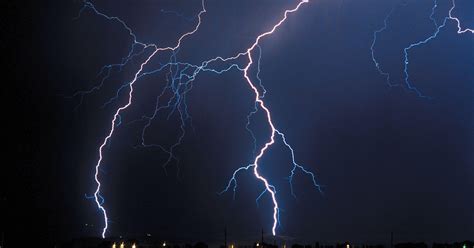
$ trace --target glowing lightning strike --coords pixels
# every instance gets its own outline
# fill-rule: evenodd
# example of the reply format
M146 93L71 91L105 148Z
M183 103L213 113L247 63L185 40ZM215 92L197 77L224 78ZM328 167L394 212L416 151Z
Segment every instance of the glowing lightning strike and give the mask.
M428 37L424 39L410 44L403 49L404 57L404 67L403 71L404 75L404 84L408 90L415 92L417 96L425 98L431 98L424 95L410 82L409 77L408 67L409 63L409 51L414 48L422 45L426 44L437 37L442 28L446 26L448 20L452 20L456 22L457 26L457 34L463 34L469 32L474 33L473 29L466 28L462 30L460 20L452 15L452 11L455 9L456 5L455 0L452 0L452 5L448 12L448 16L445 17L439 26L434 16L435 11L438 6L437 0L434 0L434 4L431 13L430 18L433 22L435 26L434 32ZM388 14L384 20L384 26L374 32L374 36L373 41L371 47L371 51L372 59L379 73L385 77L387 82L391 86L395 85L390 82L390 74L382 70L379 63L375 57L375 52L374 48L378 34L384 31L387 27L387 21L390 17L394 10L393 10Z
M108 226L107 212L104 206L104 198L100 195L101 186L99 175L103 158L103 150L105 146L110 145L110 140L116 129L122 122L122 112L132 104L135 83L141 78L151 74L159 72L169 67L169 71L166 75L167 82L161 93L157 97L154 111L149 115L142 116L141 121L146 121L141 134L141 147L157 147L170 156L164 166L173 159L178 161L172 151L180 144L185 134L185 126L188 121L192 123L191 117L187 111L186 95L192 88L197 75L201 72L207 72L219 74L235 69L243 72L243 76L255 95L253 110L247 116L247 123L245 127L254 140L253 162L235 170L225 189L221 193L227 192L233 184L234 198L235 196L238 173L252 169L254 176L266 186L256 199L257 202L266 192L270 194L273 205L273 216L272 234L276 236L276 228L279 223L279 207L277 199L277 189L259 171L261 160L271 146L275 144L278 137L290 153L292 165L288 179L292 195L296 197L292 184L296 171L299 170L310 177L315 188L321 192L321 186L317 183L315 174L296 162L294 149L287 141L285 134L277 129L272 119L271 113L264 101L266 91L259 76L260 71L261 51L260 43L263 38L272 34L287 20L289 14L298 11L303 4L308 3L309 0L300 0L294 8L285 10L281 19L268 31L257 36L252 44L246 50L232 57L216 57L203 62L199 65L178 61L176 57L183 39L197 32L201 24L201 17L206 11L203 0L201 1L202 9L196 16L189 18L177 12L162 10L162 13L173 14L190 22L199 19L193 30L182 35L175 46L163 47L138 41L131 28L124 22L120 18L106 15L98 11L91 2L85 1L79 15L86 9L91 9L94 13L111 21L118 22L128 33L133 41L127 56L119 63L107 65L102 68L98 75L102 77L99 84L87 90L77 92L72 97L79 96L82 103L83 96L100 89L104 83L109 77L112 69L118 68L120 70L131 61L152 49L151 54L141 63L132 80L121 85L115 96L105 103L104 107L118 98L120 93L128 89L128 102L115 110L108 135L104 139L98 150L99 158L96 164L94 177L97 187L93 195L85 198L93 198L97 206L103 215L105 225L102 231L102 238L106 234ZM377 36L387 29L387 23L394 10L389 13L384 20L384 26L374 32L371 47L372 59L379 73L385 77L389 86L402 85L419 96L424 97L420 91L409 82L408 65L408 53L410 49L426 43L436 38L441 29L446 26L447 21L451 20L457 22L457 33L462 34L468 32L474 34L474 30L468 28L462 29L460 20L451 14L456 6L454 0L448 14L439 25L434 16L437 5L437 0L434 1L430 17L436 27L434 33L426 39L411 44L403 49L404 55L404 84L392 84L389 72L385 72L375 57L375 48ZM168 148L145 141L145 133L159 112L164 109L171 109L168 118L173 114L178 114L181 121L180 128L181 132L176 143ZM271 130L271 135L257 153L256 139L249 126L251 118L260 108L265 114L267 123ZM159 68L149 71L144 71L145 66L161 51L170 51L173 53L168 63L160 64ZM210 68L211 64L218 61L223 63L237 60L241 57L247 57L248 60L243 67L236 64L230 64L227 68L219 70ZM257 65L256 83L252 80L249 74L249 70L254 64L254 60ZM161 105L160 99L168 90L172 95L165 105ZM258 52L258 58L252 57Z
M198 15L198 22L196 26L193 30L182 35L178 40L177 44L173 47L164 47L162 48L155 45L145 45L145 49L153 46L154 50L140 66L139 70L135 74L133 79L128 83L129 87L128 102L124 105L118 108L115 113L113 119L111 123L111 127L109 133L105 138L103 142L99 148L99 159L95 167L95 173L94 177L97 184L97 188L94 194L95 201L98 207L102 212L104 217L104 221L105 225L102 232L102 237L105 238L105 234L107 230L108 226L108 222L107 213L105 209L102 204L102 198L100 195L100 190L101 184L98 177L100 167L103 157L103 149L113 134L115 129L116 124L115 123L119 117L120 113L124 110L128 108L132 103L133 87L144 67L158 52L170 50L173 51L179 48L183 39L188 36L194 34L198 30L201 23L201 15L206 12L204 4L204 0L202 0L202 9Z
M467 32L474 33L474 29L471 29L467 28L463 30L462 31L460 20L457 18L453 16L452 17L452 12L456 6L455 1L456 0L452 0L452 6L448 13L448 18L452 20L456 21L458 30L457 31L458 34L462 34Z
M264 102L260 97L260 93L256 87L253 83L248 75L248 71L253 62L253 59L251 53L254 48L259 44L260 39L266 36L271 34L287 19L288 13L296 12L300 7L303 3L307 3L309 0L303 0L293 9L284 11L284 18L279 22L269 31L259 35L254 43L251 47L247 49L247 54L249 61L247 65L244 69L244 76L247 81L249 85L253 90L255 94L255 102L259 104L261 108L265 111L267 117L268 123L272 129L271 134L270 141L268 141L260 151L260 153L255 157L253 170L256 177L264 183L266 189L271 195L274 206L273 211L273 219L272 234L276 236L276 229L278 221L278 211L279 213L278 203L276 199L276 192L273 186L269 184L268 180L262 176L258 172L258 163L268 148L276 142L274 138L277 131L273 123L270 112Z
M116 67L121 69L137 56L143 54L152 47L152 53L141 63L132 80L120 86L115 96L104 104L104 107L118 98L121 91L129 89L127 103L116 109L112 119L110 131L99 148L99 158L95 167L95 180L97 187L93 197L97 206L103 214L105 225L102 231L102 237L105 237L108 226L107 212L103 205L105 199L100 195L101 184L99 178L99 173L103 157L103 148L110 144L110 140L115 130L122 122L121 112L127 109L132 103L135 83L141 78L162 71L169 66L169 71L166 77L167 83L156 99L155 110L149 115L142 116L141 121L145 121L142 132L140 146L147 148L155 147L170 155L163 168L173 159L179 162L178 158L173 153L173 149L180 145L185 133L185 126L187 121L193 122L187 110L186 95L192 88L195 78L201 72L207 72L221 74L235 68L242 72L246 82L254 92L255 98L253 111L248 114L246 128L252 136L254 143L254 154L256 154L256 140L249 126L251 117L260 109L264 110L271 133L269 139L259 151L254 159L253 163L235 170L225 189L222 193L226 192L234 183L233 191L235 196L237 184L236 177L239 172L253 168L254 176L264 184L265 190L257 197L256 202L267 192L271 195L273 206L273 219L272 234L276 235L276 228L279 221L279 207L276 196L276 188L263 176L259 172L259 162L266 152L275 142L275 136L279 136L284 145L289 149L293 166L288 177L292 196L296 197L292 183L297 169L310 176L314 186L321 192L321 187L316 181L315 175L296 162L294 151L286 139L285 135L275 128L270 111L263 100L266 92L259 75L260 71L261 53L260 40L274 33L288 18L288 14L298 11L301 6L309 0L302 0L292 9L285 10L282 18L268 31L258 35L252 45L242 52L232 57L224 58L219 56L205 61L198 65L177 61L176 55L184 38L195 33L201 25L201 15L207 11L202 0L202 9L197 16L198 22L193 30L182 35L178 40L176 46L159 48L154 44L148 44L138 41L132 30L127 24L117 17L110 17L98 11L91 2L86 2L80 13L86 8L92 9L94 13L107 19L119 22L128 32L133 39L133 43L127 56L123 58L121 63L104 66L98 75L106 73L98 85L86 91L80 91L73 95L82 97L87 94L100 89L109 76L112 68ZM160 145L145 142L145 133L159 112L164 109L171 109L168 118L177 111L181 121L181 132L176 143L167 149ZM144 68L153 57L160 51L172 51L172 55L167 63L161 64L159 68L149 71L144 71ZM211 64L218 61L223 63L233 61L245 55L249 59L243 68L235 63L229 65L224 69L217 70L210 68ZM249 75L249 70L254 63L253 54L258 47L257 72L256 77L258 84L253 83ZM172 96L165 105L160 105L160 100L167 90L171 91ZM135 51L135 46L140 46L139 50ZM130 123L140 121L136 120Z
M388 20L391 16L394 11L395 8L392 8L392 9L389 13L385 18L383 24L384 22L384 26L373 33L373 40L370 48L371 50L371 56L374 63L379 73L380 74L386 78L386 83L391 87L396 85L391 83L390 78L390 74L382 70L380 63L376 60L375 53L375 47L374 49L377 40L378 34L386 30L387 28L387 22Z
M457 22L457 26L458 28L457 33L460 34L467 32L473 33L473 30L469 29L461 30L460 23L458 18L452 16L452 10L456 7L455 0L452 0L452 6L448 12L448 16L444 18L442 24L438 26L436 21L433 19L434 12L437 6L437 1L435 0L430 17L432 19L436 26L435 32L427 38L418 42L410 44L408 47L404 48L404 57L405 55L404 65L405 83L409 89L415 91L420 97L424 97L418 89L411 84L409 80L408 65L409 64L408 55L409 50L413 48L427 43L432 40L436 38L441 29L446 26L448 20L453 20Z
M250 78L248 72L254 61L252 55L253 50L258 46L261 39L275 32L275 30L285 22L289 13L297 12L301 5L308 2L308 0L303 0L298 3L296 7L285 11L282 19L268 31L259 35L251 46L244 53L240 53L233 57L225 59L223 60L228 60L237 58L241 56L247 55L249 61L248 62L244 69L244 77L255 94L255 104L259 106L263 109L266 115L268 123L271 129L271 134L270 138L260 150L253 163L245 167L241 167L235 171L224 192L229 188L231 183L234 182L234 191L235 193L236 181L235 176L239 171L246 170L253 166L253 172L256 178L263 182L266 190L260 194L259 199L264 192L269 192L271 196L273 204L273 219L272 234L276 236L276 228L278 223L279 209L278 202L276 198L276 191L274 186L270 184L268 180L259 173L258 169L260 160L271 145L272 146L275 142L275 134L281 135L285 144L291 151L294 167L290 179L290 186L293 177L295 168L300 168L306 173L312 176L314 185L320 190L320 187L315 180L314 174L300 166L294 161L294 155L293 150L289 144L287 143L283 133L282 133L276 129L271 117L271 113L269 109L266 105L256 86Z

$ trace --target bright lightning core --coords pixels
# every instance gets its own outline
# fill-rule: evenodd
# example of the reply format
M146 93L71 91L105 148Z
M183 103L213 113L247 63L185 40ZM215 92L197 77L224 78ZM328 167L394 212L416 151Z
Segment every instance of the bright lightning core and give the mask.
M196 18L185 18L190 22L195 22L194 28L182 35L177 41L175 46L161 47L155 44L148 44L139 41L131 28L118 17L109 16L100 11L89 1L85 1L80 14L87 10L109 21L118 23L126 30L133 40L129 53L119 63L104 66L98 74L102 77L99 84L88 90L76 92L73 97L78 96L82 99L86 95L101 88L104 82L108 79L113 68L121 68L141 54L149 54L140 64L139 69L135 72L132 80L123 84L117 91L116 96L105 103L106 104L116 100L121 91L128 91L128 101L117 109L110 124L110 128L98 150L99 157L95 167L94 178L97 186L94 195L95 203L103 215L104 226L101 234L104 238L108 228L108 222L107 212L104 206L104 199L101 194L100 168L103 160L103 149L108 144L116 129L121 125L123 112L133 103L134 93L134 85L143 77L167 70L167 83L162 92L156 98L155 109L151 115L143 116L140 121L144 121L140 147L157 147L170 156L164 166L173 160L178 160L173 151L181 142L185 135L185 126L192 123L192 119L188 111L186 100L187 93L192 89L194 80L198 74L203 72L221 74L231 70L237 70L241 72L244 80L255 97L255 108L248 115L246 128L254 140L254 149L256 156L247 166L236 169L222 193L226 192L233 185L234 194L237 187L237 173L251 169L255 177L265 186L265 190L261 193L257 200L265 193L270 193L273 205L272 213L273 219L272 234L276 236L276 230L279 220L279 208L276 188L270 183L269 179L260 174L259 169L261 159L270 147L277 142L281 142L287 148L292 161L291 171L288 177L292 195L295 196L292 184L296 170L300 170L311 178L314 186L317 190L322 191L316 180L315 174L296 162L295 152L282 131L278 130L272 118L272 114L264 99L266 91L259 77L261 56L261 49L260 45L263 39L277 31L282 24L287 21L289 15L298 11L303 4L308 3L308 0L300 0L294 8L285 10L278 22L269 30L257 36L252 44L244 51L229 57L215 57L198 64L177 61L177 56L181 45L188 37L199 31L203 16L207 13L204 0L202 0L202 8ZM171 110L169 116L176 113L181 119L181 133L175 144L168 147L147 143L145 137L146 131L159 112L165 109ZM252 116L259 111L263 111L266 117L267 125L271 128L271 133L263 147L257 149L254 135L249 126ZM172 52L169 62L151 70L146 69L149 62L160 53L166 51ZM214 62L225 62L230 64L227 68L218 70L211 67ZM251 79L249 72L252 66L258 69L256 76L258 83ZM172 96L166 103L162 103L161 98L167 92L171 92ZM245 66L240 66L234 63L238 58L247 60ZM168 10L166 13L176 13ZM258 54L258 58L254 58L255 54Z

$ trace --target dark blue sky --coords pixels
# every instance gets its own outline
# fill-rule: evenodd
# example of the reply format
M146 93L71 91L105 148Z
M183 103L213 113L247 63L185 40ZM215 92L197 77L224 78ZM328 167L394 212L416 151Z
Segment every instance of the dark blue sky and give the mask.
M392 230L397 241L447 241L468 239L474 232L474 122L474 51L472 34L457 34L454 22L449 22L431 43L411 50L409 67L411 82L430 99L421 98L401 87L389 87L374 66L370 52L374 31L382 27L385 16L396 6L385 32L381 33L375 47L377 59L397 84L403 81L403 47L432 35L434 28L429 18L433 1L389 1L363 0L309 1L276 32L262 41L261 77L268 92L265 98L278 129L284 132L295 150L298 162L315 172L324 192L319 193L304 174L297 173L294 184L296 199L291 196L287 178L290 168L290 154L279 142L263 157L261 171L277 188L282 211L278 234L309 242L316 241L387 242ZM109 235L140 235L147 233L188 240L219 240L223 227L227 226L231 240L257 238L261 227L269 234L272 222L270 197L264 195L258 206L254 200L264 188L249 172L241 175L235 201L230 193L218 196L235 169L252 161L252 140L245 127L254 96L238 70L221 75L202 73L196 79L187 101L194 128L187 127L185 139L174 154L180 158L178 177L175 163L170 164L166 173L161 166L168 156L156 149L137 149L143 124L126 124L153 110L154 100L165 83L165 72L138 81L133 105L122 116L123 124L117 129L105 154L102 175L103 193L110 220ZM97 84L96 74L103 65L119 62L127 53L132 41L125 30L115 22L108 21L87 10L75 20L82 4L73 0L37 6L34 34L38 77L32 87L38 103L36 108L39 136L35 160L44 169L36 169L40 177L33 206L50 220L49 233L55 238L99 235L103 220L93 201L84 197L94 192L93 170L98 157L98 148L109 129L111 118L117 107L126 101L126 94L120 94L118 100L103 108L102 104L112 97L120 85L129 80L145 57L139 56L120 72L114 72L101 90L85 97L81 105L75 110L79 100L61 97ZM199 32L184 41L176 60L197 64L218 55L229 56L245 50L258 34L269 29L281 16L284 9L293 7L297 1L211 1L206 2L206 12ZM201 1L103 1L96 3L96 8L112 16L119 16L133 29L139 40L164 46L173 45L181 34L194 28ZM162 116L150 127L147 138L161 144L172 144L179 131L179 120ZM474 27L473 4L465 0L458 0L455 14L467 26ZM268 130L264 117L258 114L251 122L260 147L267 138ZM441 0L434 18L441 21L447 14L451 1ZM169 59L169 53L155 59L149 69ZM185 18L161 10L177 11Z

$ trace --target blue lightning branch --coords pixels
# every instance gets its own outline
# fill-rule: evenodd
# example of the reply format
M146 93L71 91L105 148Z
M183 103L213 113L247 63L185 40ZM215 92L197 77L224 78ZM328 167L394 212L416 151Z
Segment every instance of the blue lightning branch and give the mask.
M390 87L397 86L397 84L392 84L390 78L390 74L387 72L383 71L383 70L380 64L376 59L375 54L375 48L374 48L379 34L387 29L387 24L388 20L391 16L395 9L396 8L392 8L388 15L385 18L383 23L384 23L383 27L377 30L373 33L373 40L370 48L371 50L371 56L374 63L380 75L381 75L385 78L386 82Z
M192 118L188 111L188 106L186 102L187 93L192 90L197 75L202 72L220 74L233 70L241 71L246 82L255 95L255 103L253 109L247 116L247 123L245 127L252 137L254 146L253 148L254 160L247 165L236 169L221 194L231 189L235 198L237 186L237 177L240 172L252 170L256 178L264 184L265 188L256 199L256 204L264 194L270 194L273 205L273 220L272 233L276 236L276 228L279 223L280 210L276 197L277 191L275 186L269 183L268 179L261 175L258 170L260 160L265 154L269 147L276 143L275 136L279 137L282 143L290 153L292 165L288 179L292 195L296 197L293 187L293 182L297 169L309 176L315 188L321 192L321 187L317 182L315 174L296 162L294 149L287 141L285 134L277 129L271 117L271 113L264 101L266 90L260 77L262 52L260 45L261 40L276 31L287 19L289 14L297 11L301 5L308 3L308 0L300 0L296 6L292 9L285 10L281 19L268 31L256 36L254 43L244 51L230 57L217 57L204 61L200 64L193 64L179 61L177 57L181 43L187 37L198 31L202 21L202 15L207 12L205 8L204 0L202 0L202 9L197 16L191 19L186 18L178 12L161 10L165 13L171 13L190 21L197 19L197 23L192 31L183 34L178 40L175 46L163 47L138 41L136 36L128 25L118 17L109 16L97 10L91 2L85 1L79 12L79 17L87 8L93 13L110 21L120 24L128 33L132 40L132 44L127 55L121 59L120 63L106 65L98 72L99 83L88 90L79 91L70 97L81 97L81 103L84 96L100 89L109 77L113 69L121 70L126 65L140 55L148 54L146 58L135 73L133 79L122 84L116 92L115 96L104 103L104 107L118 99L124 90L128 92L128 99L127 103L117 108L111 122L110 130L99 148L99 158L95 166L94 178L97 186L93 196L86 196L86 198L93 198L97 207L103 215L104 225L101 237L105 237L109 222L104 204L105 200L100 193L101 185L99 178L103 156L103 148L108 144L116 128L120 126L122 122L123 113L132 103L134 92L134 85L144 77L167 70L166 75L166 83L156 98L154 110L149 114L131 122L143 122L140 144L135 147L159 149L168 155L168 160L162 165L166 173L166 167L173 159L178 165L179 159L173 152L182 142L186 133L186 125L192 126ZM180 132L175 143L168 147L157 144L146 142L146 134L152 123L164 109L168 111L167 120L176 113L180 118ZM250 127L251 118L260 110L264 112L269 126L272 131L268 141L257 151L257 139ZM167 62L152 70L147 70L145 66L159 53L164 51L171 51L171 56ZM258 52L256 77L257 83L253 82L249 75L249 70L254 62L253 54ZM232 62L241 57L247 57L248 61L244 67ZM210 65L217 63L229 63L227 67L219 70L213 69ZM171 92L172 96L164 104L162 99L167 92Z
M76 91L73 95L66 97L69 98L74 98L79 96L79 104L74 108L76 109L83 103L84 96L92 93L101 89L105 82L110 76L113 69L117 69L119 71L137 56L142 55L145 51L151 44L146 44L142 42L138 41L136 36L130 27L122 20L118 17L113 16L109 16L101 12L95 7L93 3L88 1L84 1L83 6L80 10L78 16L74 19L79 19L86 10L91 10L95 14L108 20L120 24L128 33L132 40L129 52L126 56L122 58L120 63L110 64L103 66L98 73L96 77L100 78L99 79L99 83L91 88L87 90Z
M276 198L276 188L265 178L259 174L258 169L259 164L258 163L265 153L267 149L275 143L275 136L277 135L281 136L284 143L291 151L293 162L293 169L289 177L290 186L292 189L292 181L294 174L295 167L302 169L303 172L312 176L315 187L319 190L321 190L320 186L316 183L314 174L296 163L294 159L294 153L292 147L287 143L283 133L276 129L271 117L271 112L265 104L262 95L257 88L248 75L248 71L253 63L252 51L258 46L261 39L271 34L287 19L288 13L296 12L302 4L307 3L307 0L303 0L293 9L285 11L284 16L272 29L258 36L255 41L247 50L225 60L235 59L241 56L247 56L249 61L247 65L244 69L244 76L247 82L254 92L255 94L255 102L266 114L268 123L272 131L270 139L261 149L252 164L242 167L235 170L225 189L220 193L228 191L232 184L234 185L233 190L235 192L237 185L236 177L239 172L246 171L252 167L255 176L264 183L265 189L259 196L256 201L264 194L268 192L271 195L274 206L273 217L274 220L272 228L272 234L276 236L276 228L279 222L279 207ZM252 111L251 113L248 115L252 115Z
M183 14L179 12L173 10L169 10L161 9L161 12L165 14L171 14L183 19L189 22L191 22L195 20L196 18L196 16L186 16Z
M253 142L253 154L255 155L257 148L257 141L254 132L251 130L250 125L251 121L251 117L258 112L258 106L259 105L255 104L253 110L247 115L247 119L246 130L248 131L252 138ZM262 50L261 46L257 45L258 51L258 55L259 55L257 63L257 69L256 78L262 91L261 99L262 98L264 98L267 91L263 85L262 80L260 77L261 67ZM261 197L257 197L257 201L258 203L258 199ZM266 191L267 190L263 191L266 192Z
M404 75L404 84L408 90L413 92L419 97L426 98L430 99L431 97L426 96L411 83L408 69L409 63L409 51L414 48L426 44L437 37L440 32L446 25L449 20L456 22L457 26L457 33L461 34L469 32L470 34L474 33L474 30L468 28L462 29L460 20L452 15L452 11L455 9L456 5L455 0L452 0L452 4L447 16L443 18L443 19L440 25L434 17L434 15L436 10L438 6L438 1L434 0L433 6L431 9L431 13L429 17L433 23L435 27L434 31L431 35L424 39L410 44L403 49L404 59L404 67L403 71ZM372 59L379 73L386 78L386 82L391 86L395 85L390 82L390 74L382 70L380 64L375 57L375 51L374 47L377 39L377 35L387 29L387 21L393 13L394 9L392 9L389 14L385 17L384 22L384 26L374 32L373 39L371 47L371 53Z

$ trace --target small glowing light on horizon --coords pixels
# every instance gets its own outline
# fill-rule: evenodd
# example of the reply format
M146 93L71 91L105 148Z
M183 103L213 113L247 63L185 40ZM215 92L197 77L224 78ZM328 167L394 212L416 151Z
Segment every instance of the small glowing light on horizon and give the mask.
M258 247L261 245L257 242L256 245Z
M350 245L348 244L346 244L346 248L350 248Z
M134 244L133 243L132 248L136 248L136 245Z
M116 243L113 243L112 248L116 248Z
M162 245L164 247L166 247L166 241L164 241Z
M120 245L120 248L124 248L124 244L123 241Z

